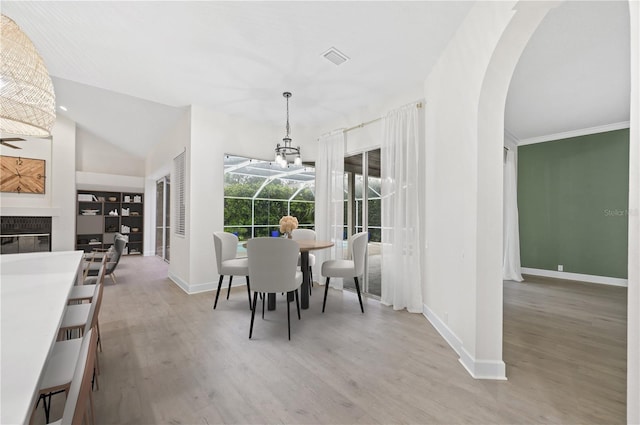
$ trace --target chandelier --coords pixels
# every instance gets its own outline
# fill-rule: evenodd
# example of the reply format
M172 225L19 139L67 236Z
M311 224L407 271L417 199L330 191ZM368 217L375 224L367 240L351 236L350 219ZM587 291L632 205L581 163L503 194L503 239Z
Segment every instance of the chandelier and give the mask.
M291 146L292 140L290 137L289 112L289 98L293 95L289 92L284 92L283 95L287 100L286 105L287 105L286 114L286 135L283 139L283 146L279 142L275 149L275 162L285 169L289 164L289 158L293 158L293 164L298 166L302 164L300 152L300 147L295 147Z
M44 63L31 41L15 22L3 14L1 18L0 79L0 132L25 136L48 137L56 118L55 109L55 95L52 81Z

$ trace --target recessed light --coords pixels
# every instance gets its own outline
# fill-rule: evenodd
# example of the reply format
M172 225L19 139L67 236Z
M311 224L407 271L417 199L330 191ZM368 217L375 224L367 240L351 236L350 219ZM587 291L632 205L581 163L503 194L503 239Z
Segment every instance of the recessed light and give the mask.
M59 108L63 111L67 111L68 109L64 106L60 105Z

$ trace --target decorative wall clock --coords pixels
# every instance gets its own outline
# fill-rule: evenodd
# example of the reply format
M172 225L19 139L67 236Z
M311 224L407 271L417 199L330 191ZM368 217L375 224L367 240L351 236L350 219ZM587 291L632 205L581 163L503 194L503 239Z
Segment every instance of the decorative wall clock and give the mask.
M0 192L24 193L45 194L45 182L46 178L45 167L45 160L41 159L27 158L7 156L2 155L0 158Z

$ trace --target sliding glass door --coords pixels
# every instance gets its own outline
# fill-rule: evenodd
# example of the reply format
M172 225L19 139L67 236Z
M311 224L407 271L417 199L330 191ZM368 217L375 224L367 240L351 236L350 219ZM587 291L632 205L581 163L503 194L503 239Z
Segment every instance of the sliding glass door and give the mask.
M381 188L380 169L380 149L377 149L345 157L345 215L344 219L345 227L345 242L350 235L360 232L368 232L369 239L365 269L365 275L360 289L372 295L381 296L381 203L380 192ZM351 279L344 279L344 288L355 290L355 282Z
M156 240L156 255L161 257L165 261L169 262L170 258L170 176L166 176L157 181L156 200L156 230L155 234Z

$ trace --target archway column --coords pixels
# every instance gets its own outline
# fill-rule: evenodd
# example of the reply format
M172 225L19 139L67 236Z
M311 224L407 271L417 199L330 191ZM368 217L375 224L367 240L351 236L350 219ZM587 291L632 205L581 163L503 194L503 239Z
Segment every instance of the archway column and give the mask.
M532 34L550 9L561 2L479 2L472 9L425 82L425 136L427 249L425 258L426 282L424 288L425 314L456 351L462 364L474 378L506 379L505 365L502 359L502 221L504 110L509 83L518 60Z

